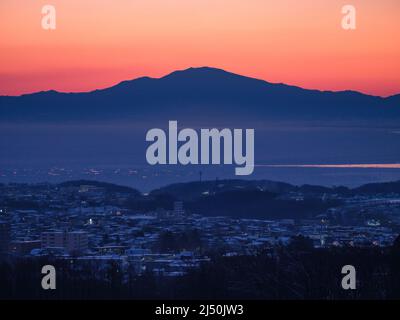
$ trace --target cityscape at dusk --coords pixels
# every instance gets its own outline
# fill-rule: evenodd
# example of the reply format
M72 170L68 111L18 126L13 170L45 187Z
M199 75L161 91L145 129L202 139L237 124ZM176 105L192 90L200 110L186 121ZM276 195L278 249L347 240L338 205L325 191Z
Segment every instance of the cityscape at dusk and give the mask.
M311 0L192 0L0 0L0 300L128 300L128 307L158 319L175 319L208 317L249 319L269 302L280 300L400 300L400 41L400 0L315 1Z

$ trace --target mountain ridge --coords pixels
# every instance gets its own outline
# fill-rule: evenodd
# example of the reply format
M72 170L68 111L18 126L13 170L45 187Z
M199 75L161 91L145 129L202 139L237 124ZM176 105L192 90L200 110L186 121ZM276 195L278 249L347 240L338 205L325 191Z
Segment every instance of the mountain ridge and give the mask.
M51 90L17 96L0 96L0 121L21 122L61 122L65 121L128 120L148 121L150 116L162 120L175 118L185 120L198 117L206 119L211 117L218 118L224 117L230 120L307 120L387 120L400 119L400 94L384 98L350 90L342 91L324 91L270 82L237 74L220 69L207 67L201 67L175 71L159 78L142 77L123 81L111 87L87 92L67 93Z
M279 194L299 191L317 194L365 194L385 194L396 193L400 194L400 180L396 180L383 182L375 182L367 183L351 188L339 185L337 186L328 186L305 184L300 185L279 181L263 179L246 180L242 179L222 179L218 180L192 181L167 184L162 187L151 190L148 194L150 197L160 195L167 194L183 200L189 200L214 193L237 191L250 191L255 190ZM142 194L138 189L120 184L99 181L97 180L69 180L55 184L64 187L78 187L82 185L86 185L104 188L119 192L131 193L137 196ZM40 185L40 183L35 184Z

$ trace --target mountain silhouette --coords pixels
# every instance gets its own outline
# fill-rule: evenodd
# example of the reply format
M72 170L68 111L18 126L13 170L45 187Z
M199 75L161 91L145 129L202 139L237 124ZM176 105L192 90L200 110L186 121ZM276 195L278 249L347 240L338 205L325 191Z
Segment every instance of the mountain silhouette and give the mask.
M18 96L0 96L0 122L12 123L17 122L27 123L46 122L80 122L135 121L146 122L165 121L172 119L185 121L220 120L236 122L242 121L345 121L388 122L397 123L400 118L400 94L385 98L368 95L353 91L342 91L338 92L311 90L283 84L276 84L235 74L219 69L207 67L202 67L173 72L161 78L144 77L122 82L109 88L82 93L63 93L52 90Z

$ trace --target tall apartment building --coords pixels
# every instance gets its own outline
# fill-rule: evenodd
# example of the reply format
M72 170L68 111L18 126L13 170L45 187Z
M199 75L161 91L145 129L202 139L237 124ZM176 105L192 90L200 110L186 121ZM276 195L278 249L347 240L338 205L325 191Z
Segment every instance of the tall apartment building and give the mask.
M83 231L74 231L70 232L64 231L53 231L51 232L44 232L41 234L42 248L62 248L69 252L82 252L88 249L88 233Z

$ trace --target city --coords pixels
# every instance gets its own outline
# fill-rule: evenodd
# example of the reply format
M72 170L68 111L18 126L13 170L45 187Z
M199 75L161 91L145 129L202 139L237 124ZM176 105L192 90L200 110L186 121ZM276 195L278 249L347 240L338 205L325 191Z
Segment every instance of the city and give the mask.
M182 276L190 270L210 261L212 257L252 256L264 251L273 253L275 248L289 246L296 237L304 237L312 248L371 247L390 247L400 233L400 194L395 192L382 193L360 192L338 189L325 192L328 188L304 187L273 194L282 203L300 203L314 199L328 204L312 214L300 215L298 219L295 212L278 219L253 218L250 211L246 217L223 215L205 215L202 207L197 210L190 198L184 195L185 201L160 191L142 195L136 189L91 181L74 181L58 184L0 184L0 251L8 256L33 259L49 256L60 260L77 261L88 264L97 271L96 276L101 277L100 271L108 262L117 263L123 269L140 276L148 271L160 276L173 277ZM259 189L253 189L257 183L250 187L239 181L198 182L196 187L204 185L200 196L203 200L219 194L255 192L265 197ZM183 189L189 190L192 185L188 184ZM242 191L229 191L232 187ZM235 194L236 199L241 195Z

